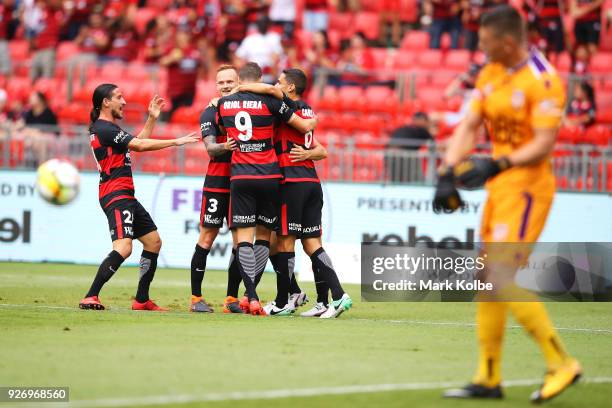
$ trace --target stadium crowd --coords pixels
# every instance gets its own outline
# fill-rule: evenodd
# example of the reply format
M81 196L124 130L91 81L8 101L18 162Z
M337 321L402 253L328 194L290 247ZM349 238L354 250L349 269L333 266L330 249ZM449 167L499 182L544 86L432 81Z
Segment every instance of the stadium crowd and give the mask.
M17 122L19 126L37 126L24 120L36 92L61 125L87 124L91 92L102 81L120 84L128 102L125 115L126 124L141 122L151 95L159 92L168 102L162 119L174 125L197 126L199 114L215 93L214 76L218 65L229 62L239 66L246 61L254 61L264 68L264 79L272 83L285 68L298 67L306 71L313 85L306 98L319 114L318 133L323 141L342 139L348 134L358 147L377 142L378 146L387 146L394 131L411 124L414 113L428 113L427 130L437 140L450 134L465 104L474 80L463 80L475 74L484 58L477 48L478 17L488 8L509 1L499 0L158 0L0 0L0 122ZM569 144L610 145L612 118L612 31L607 28L612 2L579 0L512 0L528 20L530 44L541 49L567 80L570 99L567 117L558 139Z

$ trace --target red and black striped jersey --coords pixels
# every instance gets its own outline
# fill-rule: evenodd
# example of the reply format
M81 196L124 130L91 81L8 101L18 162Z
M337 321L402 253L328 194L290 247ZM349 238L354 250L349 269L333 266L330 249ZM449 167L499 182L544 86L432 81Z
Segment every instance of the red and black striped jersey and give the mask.
M305 135L288 125L283 123L277 127L274 137L274 143L276 152L281 170L284 177L284 182L320 182L316 170L313 160L308 160L292 163L289 154L294 146L299 145L306 149L310 148L314 139L311 131ZM301 100L294 101L285 96L284 101L298 116L305 118L314 118L314 113L312 109L308 104Z
M134 199L134 187L131 166L131 159L128 144L135 137L123 130L118 125L105 120L99 119L92 124L90 134L90 144L100 173L99 190L99 197L100 205L104 208L117 201L125 199Z
M228 136L235 140L238 147L232 154L231 167L231 180L240 179L282 178L276 154L273 145L274 130L278 120L285 122L289 121L294 112L287 104L270 96L246 92L240 92L222 98L217 102L222 124L225 128Z
M557 19L561 18L561 8L560 1L564 0L537 0L532 8L533 8L537 17L544 20Z
M599 22L601 19L601 5L593 10L586 14L580 17L576 18L576 22ZM583 7L593 3L593 0L578 0L577 2L579 7Z
M228 152L219 156L213 157L211 155L205 178L203 191L216 192L229 193L230 189L230 176L232 152ZM226 134L220 130L219 125L220 118L218 110L216 106L208 106L200 116L200 124L202 137L203 139L210 136L215 136L215 143L224 143L228 140Z

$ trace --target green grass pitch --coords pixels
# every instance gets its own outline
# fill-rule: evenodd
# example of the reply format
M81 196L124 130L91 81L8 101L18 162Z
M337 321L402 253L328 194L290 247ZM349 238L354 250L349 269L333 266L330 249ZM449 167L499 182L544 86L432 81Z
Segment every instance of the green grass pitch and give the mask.
M159 269L152 285L152 298L173 311L166 314L129 311L137 280L136 268L122 268L104 289L100 297L110 310L100 312L79 310L76 305L88 288L97 267L76 265L0 263L0 386L69 386L72 407L158 406L205 407L280 407L523 407L544 372L543 361L535 344L510 319L506 334L503 366L504 378L514 386L506 387L506 400L498 402L450 401L439 398L445 383L463 383L471 379L476 359L474 304L400 303L362 303L358 285L345 285L355 302L354 308L334 321L293 317L257 317L221 314L221 305L225 292L226 273L210 271L205 275L205 296L217 312L211 315L188 314L189 270ZM585 380L548 404L552 407L609 407L612 395L612 307L608 304L581 303L547 304L553 319L569 350L584 364ZM263 300L270 300L275 290L274 276L265 274L259 291ZM312 283L302 285L310 295L315 295Z

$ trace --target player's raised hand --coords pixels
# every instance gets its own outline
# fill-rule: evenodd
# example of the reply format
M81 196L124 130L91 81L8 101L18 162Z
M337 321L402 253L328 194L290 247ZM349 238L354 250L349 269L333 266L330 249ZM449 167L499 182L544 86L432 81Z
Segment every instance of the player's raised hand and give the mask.
M308 150L299 145L295 145L291 150L289 154L292 163L308 160L310 157L311 152Z
M237 150L238 147L235 140L231 138L227 138L229 139L224 143L224 146L225 150L232 151Z
M152 118L158 119L161 113L162 108L164 107L165 103L164 99L162 98L158 95L154 95L153 99L151 100L148 108L148 112L149 116L154 117Z
M435 213L446 212L454 212L464 204L455 185L455 178L452 167L440 170L438 181L433 202L433 209Z
M201 141L201 136L199 132L192 132L185 136L175 139L175 144L176 146L180 146Z

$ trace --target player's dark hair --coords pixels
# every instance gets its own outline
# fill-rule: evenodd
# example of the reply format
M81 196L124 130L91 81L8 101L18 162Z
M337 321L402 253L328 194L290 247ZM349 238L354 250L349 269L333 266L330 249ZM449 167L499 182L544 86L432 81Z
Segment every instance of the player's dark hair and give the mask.
M501 5L495 7L483 14L480 20L480 26L493 29L497 35L510 35L520 42L524 41L526 37L526 27L525 22L521 15L514 7L507 5Z
M263 74L261 68L257 63L253 62L248 62L239 69L238 74L241 81L245 80L248 81L259 81Z
M107 83L98 85L94 91L92 98L92 108L90 112L90 130L91 132L91 127L95 121L97 121L100 115L102 104L104 99L110 98L112 93L118 86L114 84Z
M302 70L296 68L287 69L283 70L283 75L284 73L286 79L289 84L293 84L295 86L295 90L297 95L302 96L307 86L307 78L305 74Z

